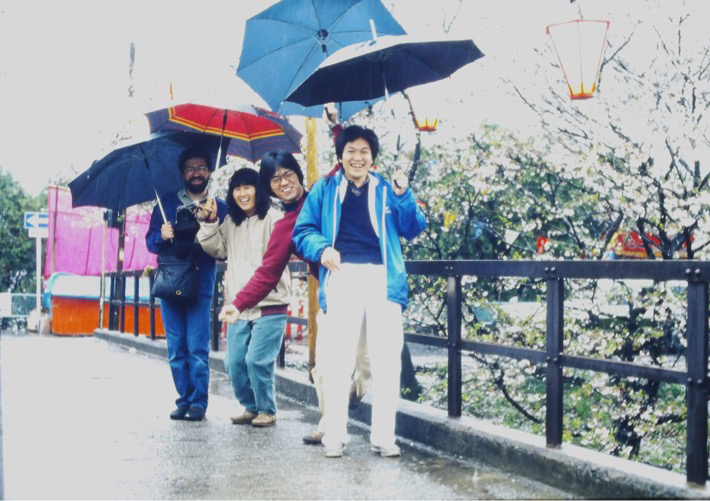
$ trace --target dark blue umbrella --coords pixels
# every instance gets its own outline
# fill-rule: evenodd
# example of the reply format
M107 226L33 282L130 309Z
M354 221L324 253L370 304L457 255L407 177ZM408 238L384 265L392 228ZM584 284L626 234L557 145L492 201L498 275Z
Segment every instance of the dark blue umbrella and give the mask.
M406 35L402 36L386 36L344 48L329 57L286 98L291 101L307 106L337 101L347 101L379 98L415 86L440 80L449 76L465 65L482 58L483 54L471 39L421 38Z
M371 19L378 35L397 35L406 34L404 30L379 0L283 0L247 20L242 52L237 74L268 103L272 110L283 115L301 115L319 117L323 114L323 105L307 107L285 101L286 96L295 90L301 82L311 74L327 56L346 46L373 39ZM369 106L376 99L354 103L344 103L338 106L341 120Z
M210 166L214 166L221 137L178 131L151 134L148 139L131 143L115 149L99 160L69 183L73 207L86 206L93 206L116 210L122 210L130 206L153 200L168 193L177 191L184 186L178 167L179 156L186 149L191 147L200 148L209 155Z

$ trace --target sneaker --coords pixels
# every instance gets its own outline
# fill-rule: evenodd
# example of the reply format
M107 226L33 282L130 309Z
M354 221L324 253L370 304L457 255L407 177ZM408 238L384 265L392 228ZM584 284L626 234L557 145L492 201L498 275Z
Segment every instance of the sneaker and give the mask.
M202 421L205 417L206 409L196 406L191 406L184 415L184 419L190 421Z
M257 414L246 409L241 415L237 416L231 418L232 423L241 425L244 424L251 424L253 420L257 417Z
M325 452L325 458L341 458L344 454L344 444L340 444L335 446L330 447L326 447Z
M393 458L400 457L401 453L400 448L393 444L389 446L379 446L371 445L371 451L377 453L382 457L389 458Z
M189 408L189 406L178 406L177 408L170 413L170 419L175 420L181 420L185 419L185 416Z
M275 425L276 421L276 414L259 413L257 417L254 418L251 422L252 426L257 427L269 427Z
M314 431L309 434L303 437L303 443L310 445L318 445L322 444L322 439L325 433L318 431Z

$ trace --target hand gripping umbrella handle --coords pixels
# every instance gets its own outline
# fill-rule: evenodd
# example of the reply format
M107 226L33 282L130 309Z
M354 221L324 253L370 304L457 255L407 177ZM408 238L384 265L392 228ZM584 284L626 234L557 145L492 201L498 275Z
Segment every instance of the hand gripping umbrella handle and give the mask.
M166 216L162 203L155 187L154 185L154 191L156 195L156 201L162 216L164 223L168 222ZM173 242L173 240L171 237L170 241Z

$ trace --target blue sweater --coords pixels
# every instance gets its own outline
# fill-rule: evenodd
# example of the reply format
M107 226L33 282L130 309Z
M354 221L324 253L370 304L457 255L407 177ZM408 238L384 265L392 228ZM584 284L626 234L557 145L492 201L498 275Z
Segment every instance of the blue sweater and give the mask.
M211 297L213 295L216 276L216 260L204 252L199 244L195 243L193 250L195 254L200 274L199 287L199 291L200 295ZM156 204L152 214L148 230L146 234L146 244L147 248L151 253L158 254L172 245L170 241L163 240L161 234L161 227L163 223L163 219L159 208ZM182 203L176 192L160 197L166 216L175 227L177 210ZM227 205L222 199L216 198L217 204L219 222L222 222L227 213Z

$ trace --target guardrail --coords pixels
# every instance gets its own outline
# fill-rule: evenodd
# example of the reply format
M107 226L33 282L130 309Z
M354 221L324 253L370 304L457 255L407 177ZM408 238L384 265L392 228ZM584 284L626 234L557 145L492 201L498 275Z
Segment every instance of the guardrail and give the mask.
M108 306L108 329L123 332L130 332L137 336L139 335L139 306L149 307L150 323L149 336L151 340L156 340L156 302L151 292L148 301L139 301L139 279L144 276L144 271L107 272L107 276L110 280L110 292L109 299L103 303ZM221 278L226 268L226 263L217 263L217 275L211 308L211 349L219 352L220 324L218 316L223 304L223 299L220 289ZM293 261L289 263L290 273L307 273L307 266L305 262L299 261ZM125 320L125 312L127 307L132 307L134 324L131 331L126 331ZM126 301L124 293L128 277L133 280L133 301ZM307 326L307 319L289 316L287 322L296 325ZM283 346L277 361L279 367L285 367L284 352ZM149 290L152 291L155 270L151 270L147 275L149 279Z
M708 475L708 310L710 274L710 262L690 261L406 261L406 270L411 275L429 275L446 277L447 337L405 333L406 341L448 349L448 415L454 417L462 416L462 357L465 352L494 355L517 359L524 359L546 366L546 402L545 433L547 446L553 448L562 445L563 423L563 368L575 368L627 377L637 377L685 386L687 395L686 476L688 482L704 486ZM682 280L687 282L687 332L686 371L625 362L564 354L564 294L566 279L650 279L656 281ZM546 280L546 351L485 342L462 340L462 280L463 276L492 277L517 277ZM217 345L219 330L216 316L219 309L220 296L216 293L213 305L213 348ZM124 291L123 286L113 287L114 279L120 277L112 273L111 306L124 308L126 303L114 298L114 291ZM154 302L151 296L151 338L154 339ZM292 271L305 271L305 263L290 263ZM125 331L121 314L120 330ZM138 302L134 301L134 308L138 309ZM130 271L123 275L136 275ZM137 319L134 328L137 334Z

